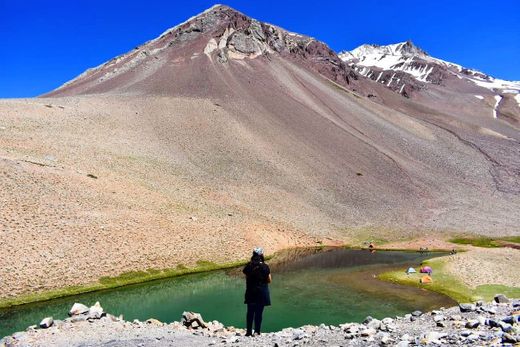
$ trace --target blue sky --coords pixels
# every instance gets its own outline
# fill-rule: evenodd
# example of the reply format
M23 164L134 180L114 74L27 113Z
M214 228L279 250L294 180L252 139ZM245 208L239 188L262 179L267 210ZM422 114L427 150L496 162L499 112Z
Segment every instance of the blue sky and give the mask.
M246 1L230 0L224 3L252 17L278 25L292 31L309 35L325 42L335 50L352 49L363 43L389 44L410 39L433 56L479 70L503 79L520 80L520 0L480 1L403 1L351 0L318 2L290 1ZM142 43L157 36L167 29L213 5L213 1L166 1L54 0L0 0L0 97L31 97L52 90L85 70L130 50Z

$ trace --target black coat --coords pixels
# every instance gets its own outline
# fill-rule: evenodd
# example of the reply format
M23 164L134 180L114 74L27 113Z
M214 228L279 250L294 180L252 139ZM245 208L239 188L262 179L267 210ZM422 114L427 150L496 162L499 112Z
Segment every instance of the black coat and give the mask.
M267 306L271 305L270 296L268 285L268 280L270 272L269 266L262 262L250 262L244 267L243 272L246 276L246 281L245 304L259 304Z

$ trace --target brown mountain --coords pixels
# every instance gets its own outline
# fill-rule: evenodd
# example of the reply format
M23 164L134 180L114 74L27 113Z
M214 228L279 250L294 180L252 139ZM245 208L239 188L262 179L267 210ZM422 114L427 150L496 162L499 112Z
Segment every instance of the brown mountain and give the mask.
M88 282L129 271L192 265L199 260L221 262L245 258L253 245L262 245L270 252L289 246L314 244L317 240L357 242L375 238L393 240L431 235L438 238L461 232L490 235L517 234L520 218L520 136L515 120L518 114L510 98L509 119L503 107L496 118L488 111L494 96L478 90L483 99L476 98L469 89L428 82L407 96L359 71L359 62L344 61L324 43L250 18L226 6L215 6L139 47L87 72L39 99L0 100L1 225L0 252L7 255L0 270L0 297ZM413 74L404 77L418 84Z

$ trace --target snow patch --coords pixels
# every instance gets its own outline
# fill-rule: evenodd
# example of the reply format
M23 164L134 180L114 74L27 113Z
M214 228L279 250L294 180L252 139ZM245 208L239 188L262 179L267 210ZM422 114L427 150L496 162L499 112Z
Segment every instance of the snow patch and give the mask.
M494 97L496 101L493 111L493 116L496 120L497 116L497 109L501 100L502 100L502 96L498 95L494 95L496 96Z

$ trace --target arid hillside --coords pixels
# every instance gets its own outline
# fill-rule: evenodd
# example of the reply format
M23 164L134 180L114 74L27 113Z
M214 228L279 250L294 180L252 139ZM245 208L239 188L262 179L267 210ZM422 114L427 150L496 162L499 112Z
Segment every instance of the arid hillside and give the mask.
M70 285L83 284L129 271L192 265L199 261L225 262L245 258L254 245L263 245L269 253L285 247L326 242L358 242L372 238L395 240L430 234L444 235L463 232L490 235L519 234L520 219L520 134L514 123L479 111L479 104L470 104L458 115L451 102L458 97L451 90L443 93L439 85L414 98L407 98L353 71L323 43L253 20L223 5L205 12L139 48L87 73L43 98L0 100L0 204L0 298ZM431 99L450 94L445 103Z

